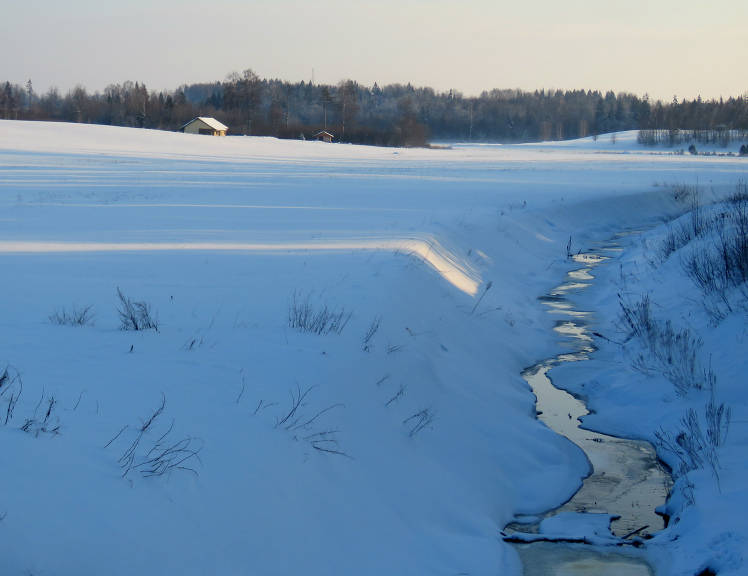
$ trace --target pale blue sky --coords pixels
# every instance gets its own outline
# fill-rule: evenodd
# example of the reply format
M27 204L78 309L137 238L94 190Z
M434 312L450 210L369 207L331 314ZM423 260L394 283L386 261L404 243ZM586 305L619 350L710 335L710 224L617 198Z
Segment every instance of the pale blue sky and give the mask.
M366 85L410 82L444 91L454 88L470 96L494 88L546 88L628 91L661 99L738 96L748 91L745 61L748 3L744 0L555 0L372 1L356 0L211 0L4 0L0 24L0 80L23 84L30 78L38 92L55 85L65 92L79 82L92 92L126 80L145 82L150 89L173 89L183 83L223 80L228 73L252 67L260 76L295 81L311 79L313 68L316 83L336 83L348 77Z

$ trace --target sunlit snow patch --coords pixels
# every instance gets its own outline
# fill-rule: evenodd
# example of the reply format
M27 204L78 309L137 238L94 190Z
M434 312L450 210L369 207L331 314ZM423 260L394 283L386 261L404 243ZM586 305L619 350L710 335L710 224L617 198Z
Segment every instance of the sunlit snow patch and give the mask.
M434 237L414 238L389 238L385 240L380 237L372 237L364 239L318 239L312 242L243 243L239 242L125 242L121 243L101 242L16 241L0 241L0 253L8 254L19 253L63 253L173 251L245 251L263 253L272 253L300 251L338 251L375 250L412 255L420 258L452 285L469 295L473 296L477 293L480 280L478 273L470 264L442 246Z

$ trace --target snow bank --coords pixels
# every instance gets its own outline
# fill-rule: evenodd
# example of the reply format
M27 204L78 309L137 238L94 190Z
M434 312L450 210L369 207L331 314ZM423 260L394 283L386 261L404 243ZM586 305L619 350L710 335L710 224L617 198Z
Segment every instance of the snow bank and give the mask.
M590 513L581 513L566 511L544 519L540 523L537 534L517 532L512 535L512 541L525 542L554 541L579 542L599 546L605 546L621 544L622 540L614 536L611 531L611 523L616 517L610 514Z
M669 526L647 544L658 568L666 574L695 574L707 569L720 574L743 574L746 570L743 559L748 551L746 508L748 493L744 480L746 473L745 447L748 442L744 375L748 367L743 348L747 328L744 297L737 291L724 295L703 293L685 272L690 253L702 253L722 245L721 239L738 234L729 206L722 203L699 207L697 219L690 199L686 199L681 217L633 238L613 264L602 270L603 277L583 304L603 312L598 331L606 338L597 340L601 349L589 363L558 368L553 382L587 398L594 413L584 418L584 426L614 435L644 438L655 444L660 458L673 470L676 481L669 502L659 510L670 518ZM680 246L672 239L693 229L696 224L704 231ZM718 200L735 192L735 188L718 195ZM632 335L632 322L642 330ZM703 203L711 195L701 191Z

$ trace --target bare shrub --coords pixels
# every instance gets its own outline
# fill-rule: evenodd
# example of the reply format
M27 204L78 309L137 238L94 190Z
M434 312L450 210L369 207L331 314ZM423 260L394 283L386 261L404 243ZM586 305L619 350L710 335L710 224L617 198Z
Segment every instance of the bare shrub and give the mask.
M376 383L378 386L390 378L391 378L391 376L389 372L386 372L384 376Z
M741 181L736 187L735 194L728 199L727 204L730 224L728 233L724 233L720 235L722 242L722 251L727 262L726 266L729 270L728 274L735 285L748 282L748 183Z
M705 213L700 201L697 188L681 184L676 184L674 196L681 203L689 202L689 209L686 215L671 224L668 232L659 247L658 254L662 261L668 260L669 255L689 244L695 238L703 237L714 228L714 220Z
M158 332L158 315L151 312L151 305L145 301L133 302L129 297L125 297L118 287L117 293L122 307L117 309L120 317L120 330L135 330L133 331L152 329Z
M291 406L288 412L283 413L276 419L276 428L281 427L287 430L295 431L301 429L308 430L317 418L326 412L334 408L341 406L341 404L336 404L319 411L313 417L308 417L299 410L307 405L306 396L317 386L311 386L302 393L300 386L296 382L296 392L289 391L291 398Z
M326 303L318 309L314 308L310 302L310 296L296 290L288 307L288 323L290 327L295 328L302 332L310 332L318 334L341 333L352 315L352 311L346 315L344 306L341 310L330 309Z
M682 261L683 268L687 276L692 280L705 296L704 306L708 313L717 321L721 320L734 310L734 305L740 297L748 298L748 188L745 182L737 184L735 194L726 201L724 211L716 213L715 224L716 234L712 234L713 241L700 243L684 254Z
M162 400L158 408L145 420L141 420L141 425L133 429L128 424L121 429L119 433L106 444L105 448L109 447L124 433L129 430L133 431L130 443L118 461L124 471L122 477L126 476L131 470L138 470L142 476L146 477L166 475L170 476L173 471L178 470L188 471L197 475L196 471L190 464L193 459L200 463L199 453L202 449L204 444L200 438L188 437L175 441L170 438L174 424L173 420L167 430L159 438L148 443L151 448L141 446L147 434L155 427L157 419L164 413L166 399L162 392Z
M218 342L212 339L206 340L212 327L212 323L207 329L199 328L185 341L181 348L182 350L189 351L193 351L198 348L206 346L210 349L214 348Z
M411 426L409 436L412 437L424 428L431 425L435 419L436 413L431 406L424 408L403 421L403 424L409 425Z
M300 386L296 382L296 390L290 390L291 402L289 409L277 416L275 428L282 428L288 431L296 433L306 431L311 433L301 437L315 449L320 451L352 458L342 451L337 436L340 430L329 428L320 432L314 432L318 417L338 407L342 407L342 404L335 404L313 412L311 416L304 410L308 406L307 397L316 386L311 386L302 392Z
M689 220L691 231L694 237L702 237L712 229L713 221L705 214L698 195L696 192L691 199L689 215Z
M654 432L660 446L678 458L679 466L673 471L676 477L682 476L691 471L702 468L704 461L704 452L707 447L707 443L702 432L697 412L691 407L682 418L674 433L667 432L662 429Z
M731 408L725 406L724 402L717 405L713 396L706 406L707 436L709 443L716 447L723 446L726 440L731 420Z
M633 368L642 373L649 374L656 372L663 374L674 386L679 395L685 396L690 389L703 389L709 381L698 360L698 354L703 344L702 340L688 328L679 330L674 328L670 320L659 321L652 316L650 299L645 295L641 301L631 304L621 301L622 311L619 315L619 319L627 334L624 344L634 338L640 349L625 348Z
M375 315L374 319L373 319L371 324L365 335L364 339L364 343L367 344L369 343L371 339L378 330L382 319L382 315Z
M388 343L386 347L386 350L388 354L395 354L402 351L405 347L407 345L403 344L393 344L389 342Z
M59 417L54 414L54 410L57 403L56 397L52 395L46 398L46 408L43 412L43 416L37 414L44 401L44 392L42 392L42 396L34 412L32 418L27 418L20 429L37 437L43 433L55 435L59 434L60 424Z
M725 268L720 261L718 254L714 254L710 247L706 246L704 247L697 247L685 254L682 260L682 264L684 271L689 278L705 293L719 292L724 293L729 286L729 279Z
M408 385L404 385L401 381L398 391L385 403L385 406L389 406L392 402L396 402L401 398L405 391Z
M717 405L715 397L716 393L716 377L712 371L710 366L708 373L710 393L710 399L705 408L705 413L707 425L707 438L710 444L715 447L723 446L726 440L729 430L732 414L731 408L725 406L724 402Z
M55 310L53 314L49 315L48 318L53 324L61 325L82 326L95 326L96 313L93 310L93 305L89 305L78 309L77 305L73 305L72 311L68 313L63 306L62 312Z
M684 203L692 201L698 194L698 186L692 186L682 183L675 183L673 186L673 198L677 201L675 202Z
M701 291L704 296L702 303L704 309L715 322L719 322L728 316L733 310L732 297L732 284L720 255L711 247L695 247L684 255L680 263L685 273Z
M168 475L175 469L188 471L197 475L196 470L183 464L193 458L200 460L198 455L205 443L200 439L189 437L173 442L167 438L171 431L172 427L154 444L143 460L134 466L144 477Z
M661 428L655 433L659 446L676 456L679 462L678 468L673 470L676 478L684 476L690 471L702 468L708 464L721 490L719 472L721 468L717 452L717 448L724 445L728 434L731 417L731 409L722 403L717 405L714 396L714 386L710 401L705 407L706 434L704 434L697 411L691 407L682 418L674 433L666 432Z
M329 429L324 431L314 433L302 438L306 441L310 443L313 448L320 451L343 456L350 458L350 456L342 451L340 444L337 438L338 430L334 429Z
M623 298L619 295L620 306L622 310L619 316L619 318L627 335L625 342L629 340L633 337L639 337L651 333L654 329L655 322L652 316L651 309L651 303L649 295L644 295L640 301L632 303L624 302Z
M18 371L14 368L8 365L0 374L0 399L7 404L5 409L4 422L5 426L12 419L15 408L23 390L23 384Z
M663 262L667 260L671 254L687 245L693 238L692 230L688 223L677 221L669 226L668 232L661 242L657 251L658 255Z

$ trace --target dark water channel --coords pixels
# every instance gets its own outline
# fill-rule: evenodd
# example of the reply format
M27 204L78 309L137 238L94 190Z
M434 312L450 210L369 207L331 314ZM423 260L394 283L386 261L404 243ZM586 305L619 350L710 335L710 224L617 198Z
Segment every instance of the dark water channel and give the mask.
M590 324L593 320L592 313L579 310L572 300L594 281L593 268L603 263L620 247L615 239L592 252L573 257L580 267L568 274L566 281L540 300L557 319L554 331L563 338L562 343L569 351L535 365L522 373L536 395L539 418L552 429L578 445L585 453L593 471L572 499L557 509L530 517L519 517L504 530L510 539L515 532L537 534L540 521L564 512L587 514L608 514L620 517L611 523L611 545L616 537L622 540L616 545L605 546L544 541L512 544L520 555L526 576L573 576L577 575L622 576L650 575L654 573L644 559L640 549L626 544L640 544L650 534L664 528L664 519L655 513L655 509L666 502L671 479L658 464L654 448L647 442L617 438L580 428L579 418L589 413L582 401L564 391L554 387L547 373L554 367L565 362L585 361L595 350Z

